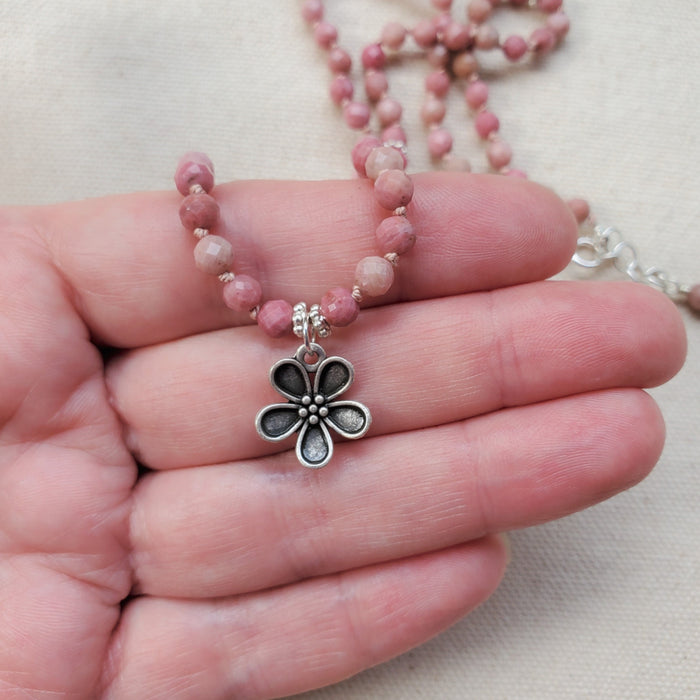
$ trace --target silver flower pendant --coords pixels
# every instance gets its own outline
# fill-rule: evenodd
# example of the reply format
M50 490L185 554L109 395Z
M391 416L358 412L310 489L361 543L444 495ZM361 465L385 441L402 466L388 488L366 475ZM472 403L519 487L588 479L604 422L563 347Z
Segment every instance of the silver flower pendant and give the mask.
M345 438L356 439L365 435L371 424L371 413L363 404L353 401L336 401L354 382L354 368L350 362L338 356L327 357L320 345L312 343L300 347L293 358L280 360L270 369L270 381L274 389L289 402L269 405L262 409L256 417L256 429L261 437L270 441L282 441L297 432L296 455L301 464L310 468L321 468L329 462L333 453L333 442L329 428ZM306 361L315 358L314 362Z

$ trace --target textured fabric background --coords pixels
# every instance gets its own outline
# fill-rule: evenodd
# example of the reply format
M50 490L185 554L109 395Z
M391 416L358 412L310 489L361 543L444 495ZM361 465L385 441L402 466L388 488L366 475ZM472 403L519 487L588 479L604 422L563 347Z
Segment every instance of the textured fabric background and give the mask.
M174 163L181 152L194 147L207 151L218 167L218 178L350 178L349 149L354 141L327 98L328 73L298 14L297 0L122 0L118 2L27 0L0 3L0 163L0 202L43 203L139 189L170 188ZM475 614L423 647L335 687L306 695L307 700L424 699L700 698L700 527L699 416L700 319L684 311L689 334L689 359L683 372L668 385L653 391L668 421L668 444L656 471L642 485L596 508L552 524L513 534L513 565L500 591ZM573 28L563 47L536 66L494 74L491 105L502 120L502 134L516 149L514 165L566 196L587 195L601 220L615 224L636 243L646 264L659 264L683 281L700 280L700 145L696 123L700 114L700 12L698 0L592 2L564 0ZM328 0L328 15L341 29L341 42L356 52L391 18L410 22L427 14L428 0ZM481 151L462 124L464 107L455 97L450 118L460 148L475 151L474 164L483 163ZM408 112L418 110L422 86L400 69L394 82ZM429 167L421 149L413 148L413 169ZM498 26L532 23L521 15L504 17ZM412 128L413 144L420 144L420 129Z

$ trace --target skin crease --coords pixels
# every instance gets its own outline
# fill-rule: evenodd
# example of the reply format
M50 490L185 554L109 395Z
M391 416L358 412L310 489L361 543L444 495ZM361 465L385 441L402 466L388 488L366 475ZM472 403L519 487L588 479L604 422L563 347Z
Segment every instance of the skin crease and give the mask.
M222 304L220 283L194 269L191 241L179 225L177 193L144 193L41 208L0 208L0 426L0 695L4 698L273 698L333 683L411 648L444 629L489 597L502 577L509 553L499 533L561 517L626 489L648 474L662 451L664 428L657 407L642 389L668 380L682 366L686 342L680 317L663 295L633 284L541 282L567 265L577 232L571 213L551 192L530 183L488 176L433 174L415 177L416 193L410 209L418 244L401 260L393 289L363 310L355 324L334 334L326 346L354 363L357 380L347 395L371 406L374 420L370 434L358 442L338 442L332 463L316 472L297 465L291 446L258 441L251 421L257 410L276 398L266 379L269 366L296 348L290 338L272 340ZM376 206L368 182L247 183L215 187L223 216L216 232L233 241L237 271L260 279L266 298L319 299L329 288L347 283L358 259L374 253L371 233L386 214Z

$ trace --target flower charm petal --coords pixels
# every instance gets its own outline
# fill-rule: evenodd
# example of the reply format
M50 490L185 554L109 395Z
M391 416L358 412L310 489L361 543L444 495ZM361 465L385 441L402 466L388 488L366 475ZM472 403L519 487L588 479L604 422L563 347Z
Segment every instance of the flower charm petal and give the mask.
M371 425L371 414L363 404L353 401L332 401L348 389L354 380L354 369L351 363L340 357L327 357L320 346L312 344L313 353L318 359L313 363L305 361L310 353L304 344L298 349L295 357L277 362L270 371L270 383L289 402L269 405L261 410L256 417L256 428L261 437L270 441L281 441L298 431L296 450L297 457L301 464L310 468L321 468L329 462L333 453L333 443L329 428L346 438L357 439L365 435Z

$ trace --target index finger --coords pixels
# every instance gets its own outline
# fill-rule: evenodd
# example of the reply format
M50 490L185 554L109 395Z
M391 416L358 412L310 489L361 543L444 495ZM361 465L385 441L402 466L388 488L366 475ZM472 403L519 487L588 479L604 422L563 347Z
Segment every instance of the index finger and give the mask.
M119 347L139 347L221 327L251 322L247 315L230 311L222 304L221 283L196 269L192 256L194 241L178 220L180 196L176 192L133 194L43 208L36 225L42 232L54 261L72 288L76 305L93 334L100 342ZM416 230L417 244L401 261L393 288L375 304L431 298L544 279L564 268L573 253L577 227L567 207L552 192L534 184L497 176L437 173L414 176L417 191L407 213ZM364 256L376 254L373 231L388 213L377 206L368 180L328 182L240 182L217 186L213 192L221 207L220 222L212 232L230 239L235 250L234 271L255 276L262 284L264 299L317 302L330 287L352 286L355 265Z

